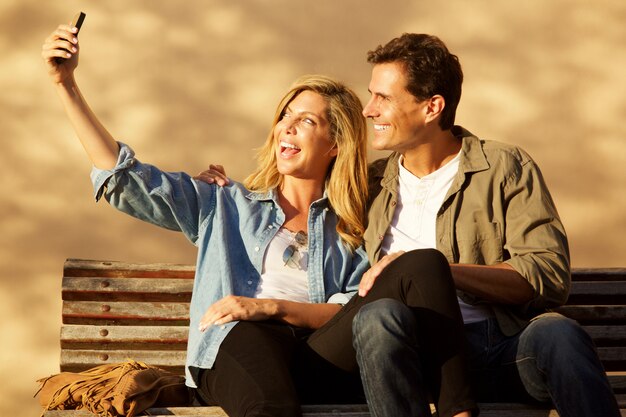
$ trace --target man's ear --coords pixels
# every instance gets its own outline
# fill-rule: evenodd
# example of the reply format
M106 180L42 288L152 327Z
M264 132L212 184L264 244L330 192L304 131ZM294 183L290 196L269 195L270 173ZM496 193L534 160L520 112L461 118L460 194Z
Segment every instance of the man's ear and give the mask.
M445 107L445 100L443 96L439 95L433 95L428 101L426 109L426 121L429 122L439 117Z

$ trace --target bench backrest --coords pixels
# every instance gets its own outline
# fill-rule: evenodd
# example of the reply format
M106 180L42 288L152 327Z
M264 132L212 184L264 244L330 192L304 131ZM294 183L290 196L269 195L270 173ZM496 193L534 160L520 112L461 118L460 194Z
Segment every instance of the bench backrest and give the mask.
M189 308L195 268L189 265L159 264L142 264L72 259L65 261L62 288L63 307L62 315L60 367L62 371L77 371L108 363L120 362L130 358L183 374L189 321ZM616 393L626 393L626 268L590 269L574 269L572 289L568 303L557 311L580 322L594 340Z

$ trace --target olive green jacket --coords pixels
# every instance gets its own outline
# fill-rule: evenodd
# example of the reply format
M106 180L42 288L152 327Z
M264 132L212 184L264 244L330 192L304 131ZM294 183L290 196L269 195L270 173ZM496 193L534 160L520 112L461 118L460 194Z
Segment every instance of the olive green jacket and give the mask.
M516 147L498 142L481 140L459 126L455 126L452 131L462 142L459 170L437 215L436 224L437 249L443 253L450 263L489 265L505 262L510 265L528 281L535 291L535 298L523 306L491 305L502 331L509 336L521 330L533 316L566 302L571 282L567 236L539 168L526 152ZM397 199L399 154L394 153L387 158L373 162L370 167L371 204L368 216L368 225L364 237L370 263L374 263L381 257L381 244L392 219ZM478 297L459 291L459 297L469 304L486 303Z

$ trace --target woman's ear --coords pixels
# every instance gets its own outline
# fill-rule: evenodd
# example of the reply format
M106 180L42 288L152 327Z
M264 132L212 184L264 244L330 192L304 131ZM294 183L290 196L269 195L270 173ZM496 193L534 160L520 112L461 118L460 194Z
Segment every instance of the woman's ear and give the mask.
M338 146L336 144L329 150L328 155L335 157L338 155Z

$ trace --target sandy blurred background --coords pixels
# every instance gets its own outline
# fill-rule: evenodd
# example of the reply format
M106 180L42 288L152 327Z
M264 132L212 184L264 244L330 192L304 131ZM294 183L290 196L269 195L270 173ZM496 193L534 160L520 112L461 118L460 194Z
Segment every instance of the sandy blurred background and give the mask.
M5 0L0 3L0 119L2 135L0 205L0 416L37 416L40 409L33 398L35 379L58 371L61 273L65 257L134 261L194 263L194 248L180 236L127 218L102 204L95 205L88 176L90 167L66 119L40 59L41 42L60 22L67 22L80 9L88 14L81 36L82 53L77 78L93 108L114 136L133 145L140 158L170 170L200 171L211 162L223 163L233 178L242 179L250 170L254 148L264 140L276 102L293 79L304 73L324 73L343 79L366 100L370 67L365 61L365 52L405 31L437 33L461 59L466 76L457 122L482 137L518 144L531 153L541 166L568 230L574 266L626 266L624 237L626 233L626 79L626 3L620 0L532 0L523 2L467 1L427 2L391 0L372 2L354 0L302 2L253 0L238 2L224 0L179 2L160 0L57 1Z

